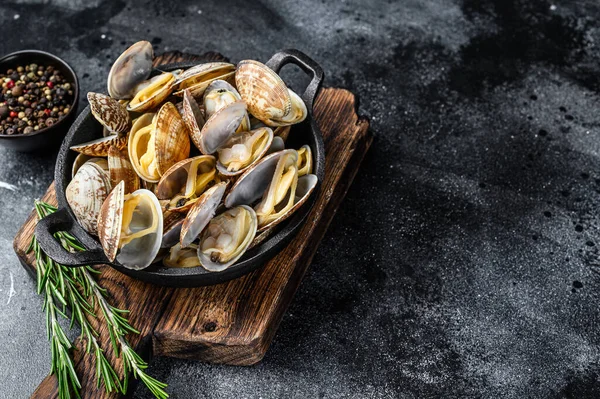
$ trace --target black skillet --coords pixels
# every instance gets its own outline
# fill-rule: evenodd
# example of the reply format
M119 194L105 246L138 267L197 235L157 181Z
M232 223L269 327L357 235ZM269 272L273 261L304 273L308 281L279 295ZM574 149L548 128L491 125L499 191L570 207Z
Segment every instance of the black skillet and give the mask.
M201 267L189 268L167 268L159 264L138 271L129 269L116 262L109 262L96 238L90 235L80 227L65 198L65 190L71 178L71 172L76 153L70 149L71 146L102 137L102 127L93 117L88 106L82 112L72 126L64 140L59 152L55 169L55 186L59 210L39 221L34 232L41 247L53 260L67 266L76 267L85 265L106 264L131 277L158 285L177 287L191 287L218 284L244 275L260 267L273 257L295 236L313 205L319 190L318 184L308 201L287 220L283 222L276 232L267 240L250 250L236 263L222 272L209 272ZM311 147L314 159L314 171L320 182L324 179L325 155L322 135L314 119L313 104L324 78L323 69L305 54L296 50L285 50L275 54L266 64L278 73L284 65L291 63L298 66L306 73L311 76L311 80L301 97L306 104L309 116L302 122L293 126L290 132L289 143L307 144ZM67 252L53 236L56 231L68 231L80 241L87 250L75 253ZM160 66L160 70L169 71L193 66L198 62L164 65ZM153 74L160 73L156 69Z

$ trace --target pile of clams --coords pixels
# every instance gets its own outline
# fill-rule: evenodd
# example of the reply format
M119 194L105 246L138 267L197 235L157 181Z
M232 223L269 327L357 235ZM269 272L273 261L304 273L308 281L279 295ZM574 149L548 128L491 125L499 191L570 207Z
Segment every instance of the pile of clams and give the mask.
M131 269L140 270L158 262L168 267L202 267L209 271L219 272L234 264L250 248L268 237L275 227L306 202L318 183L313 173L313 159L310 146L294 149L284 147L291 126L306 119L307 109L301 98L289 88L275 72L260 62L245 59L236 65L223 62L202 63L185 70L159 73L151 78L153 51L150 42L141 41L128 48L113 64L108 77L108 95L93 93L87 95L92 114L105 130L102 138L71 147L78 154L73 165L72 178L66 189L66 198L80 225L89 233L97 236L108 259Z

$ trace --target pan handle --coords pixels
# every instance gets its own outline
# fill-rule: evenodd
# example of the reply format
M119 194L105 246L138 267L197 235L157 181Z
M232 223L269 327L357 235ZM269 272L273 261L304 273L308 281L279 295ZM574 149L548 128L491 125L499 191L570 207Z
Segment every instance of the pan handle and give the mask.
M87 265L110 263L106 257L99 243L89 236L78 223L74 222L65 209L63 208L39 220L35 228L35 236L42 250L52 259L56 262L69 267L77 267ZM60 242L55 238L53 234L59 231L65 231L75 236L86 249L86 251L76 252L70 252L63 248Z
M278 73L283 66L287 64L292 63L300 67L303 71L312 76L312 79L301 96L304 101L312 112L313 103L320 89L324 79L324 73L322 68L312 59L300 51L293 49L287 49L277 53L265 64L271 69Z

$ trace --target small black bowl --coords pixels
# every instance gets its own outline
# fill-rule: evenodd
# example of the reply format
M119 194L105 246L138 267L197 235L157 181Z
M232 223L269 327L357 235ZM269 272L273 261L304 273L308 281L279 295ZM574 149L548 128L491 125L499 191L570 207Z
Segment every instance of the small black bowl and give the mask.
M0 145L21 152L31 152L39 150L43 148L56 148L62 141L69 129L76 116L79 96L79 85L77 77L73 69L63 60L56 56L46 52L38 50L23 50L6 55L0 59L0 71L3 73L10 69L35 63L36 64L46 66L52 66L61 72L63 76L73 87L73 102L67 115L62 119L53 125L28 134L16 134L12 135L0 134Z

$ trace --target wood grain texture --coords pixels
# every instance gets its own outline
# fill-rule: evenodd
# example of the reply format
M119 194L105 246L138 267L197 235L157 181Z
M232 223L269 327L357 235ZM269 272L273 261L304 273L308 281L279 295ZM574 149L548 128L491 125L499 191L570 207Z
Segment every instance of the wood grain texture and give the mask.
M315 116L323 132L326 148L326 171L318 199L300 233L280 254L261 269L244 277L217 286L186 289L174 289L155 286L132 279L107 266L98 266L102 273L99 279L101 285L107 289L110 302L115 306L131 310L130 321L142 333L127 337L133 347L146 359L157 355L239 365L251 365L262 359L272 340L282 317L299 285L326 230L346 192L372 140L366 120L358 118L354 96L346 90L328 88L322 90L315 104ZM123 397L96 389L94 358L84 353L84 342L76 340L74 353L76 368L82 384L82 397L106 399ZM25 253L35 226L35 215L33 211L14 239L14 249L25 268L31 273L35 274L32 256ZM108 333L101 319L91 321L97 328L108 358L121 374L122 366L110 349ZM35 398L57 398L57 388L55 376L47 376L31 397ZM199 60L197 56L175 52L156 57L154 65ZM53 183L42 200L56 205ZM206 53L201 60L226 60L216 53Z

